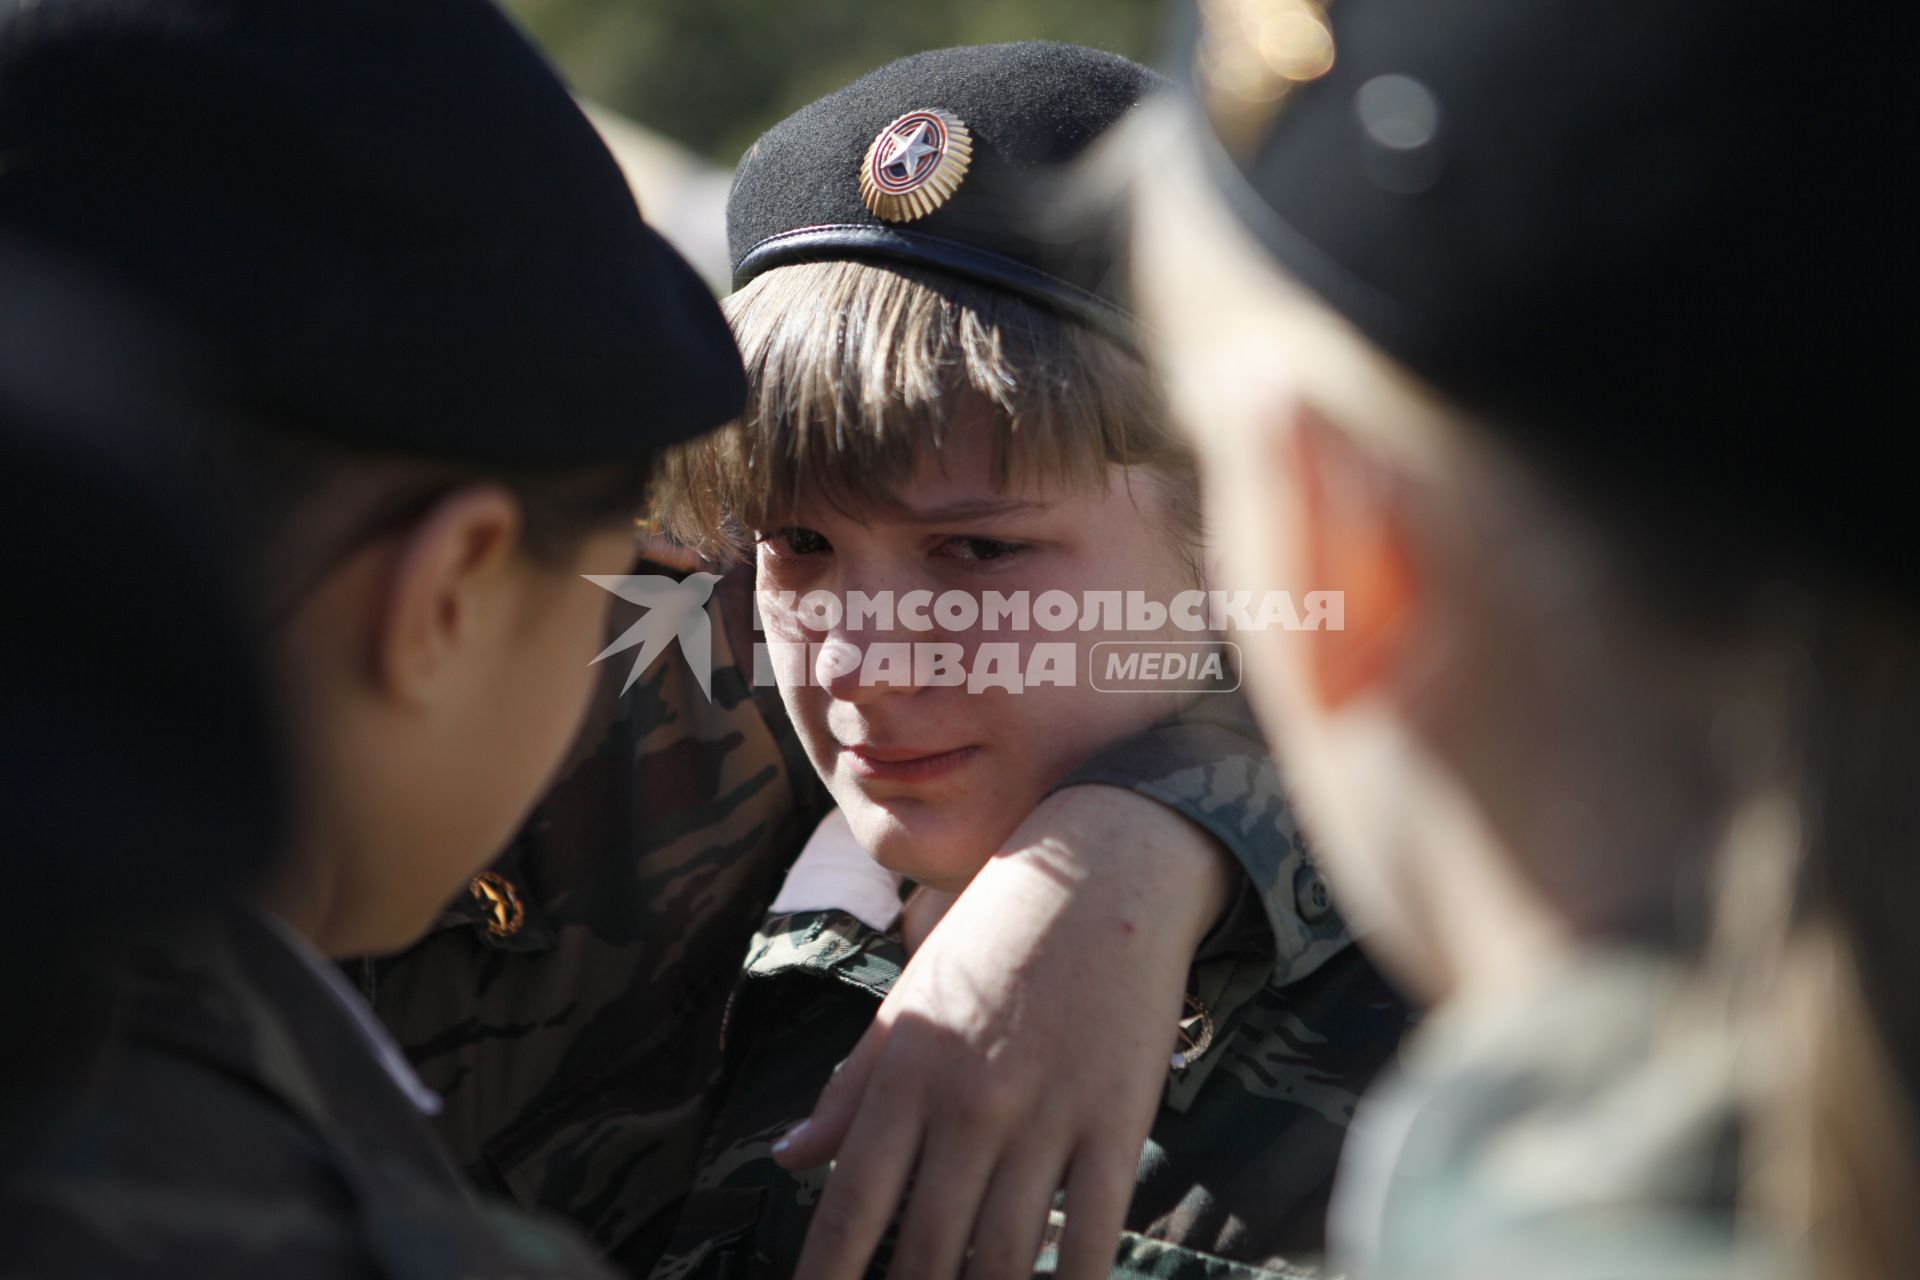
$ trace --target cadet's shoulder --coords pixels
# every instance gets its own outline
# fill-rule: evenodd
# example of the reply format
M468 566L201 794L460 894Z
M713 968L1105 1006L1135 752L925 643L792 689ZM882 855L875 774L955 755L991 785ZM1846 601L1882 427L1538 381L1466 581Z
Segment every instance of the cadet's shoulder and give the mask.
M1744 1134L1737 1058L1742 1046L1696 978L1655 958L1622 951L1570 961L1502 1000L1437 1012L1410 1039L1400 1061L1356 1115L1330 1230L1346 1261L1377 1275L1529 1274L1552 1275L1781 1275L1777 1264L1761 1265L1735 1227ZM1512 1271L1522 1258L1543 1264Z
M568 1234L476 1204L424 1124L425 1093L318 956L265 919L236 908L173 924L130 943L105 966L116 997L116 1029L81 1077L9 1134L0 1169L0 1223L18 1223L41 1258L9 1257L5 1275L312 1277L440 1274L447 1263L474 1279L530 1272L566 1277L604 1274Z
M317 1136L270 1093L214 1062L135 1038L106 1044L81 1093L47 1101L10 1137L0 1179L0 1231L8 1240L7 1276L25 1276L365 1276L374 1268L355 1225L353 1198Z
M1264 842L1304 854L1306 844L1293 817L1272 754L1239 695L1207 695L1178 713L1122 741L1112 742L1060 781L1054 790L1083 785L1105 785L1133 791L1172 807L1233 848L1249 833L1259 831Z
M1188 704L1174 714L1129 737L1105 746L1059 785L1068 786L1085 781L1117 780L1121 784L1136 779L1163 777L1194 766L1230 761L1247 770L1271 764L1271 754L1244 700L1236 694L1208 694Z
M1240 899L1203 947L1203 956L1251 946L1272 950L1278 982L1292 982L1308 975L1351 942L1296 819L1276 763L1243 698L1236 693L1214 693L1198 698L1174 715L1122 741L1110 744L1058 783L1054 791L1095 784L1125 790L1174 811L1214 839L1246 875Z

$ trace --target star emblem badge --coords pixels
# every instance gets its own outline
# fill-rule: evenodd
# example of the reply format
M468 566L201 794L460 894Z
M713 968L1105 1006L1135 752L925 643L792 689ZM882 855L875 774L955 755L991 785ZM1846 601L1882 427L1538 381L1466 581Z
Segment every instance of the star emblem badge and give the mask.
M934 124L924 119L912 124L909 133L892 135L889 139L889 150L882 167L889 177L903 183L918 175L920 162L931 155L936 161L940 153L940 142Z
M859 176L863 203L877 216L891 222L908 222L925 216L944 204L959 186L970 165L972 148L970 131L958 117L940 108L914 110L894 119L875 136L862 161Z

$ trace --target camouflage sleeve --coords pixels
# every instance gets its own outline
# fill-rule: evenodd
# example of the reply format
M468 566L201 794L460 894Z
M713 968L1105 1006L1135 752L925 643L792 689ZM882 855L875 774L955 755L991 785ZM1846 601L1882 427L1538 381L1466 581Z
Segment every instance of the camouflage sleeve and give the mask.
M1104 785L1128 790L1168 806L1214 837L1241 868L1246 877L1231 909L1202 945L1201 959L1242 947L1272 947L1277 986L1306 977L1351 941L1295 821L1273 759L1243 699L1237 693L1207 695L1172 718L1100 753L1055 786Z

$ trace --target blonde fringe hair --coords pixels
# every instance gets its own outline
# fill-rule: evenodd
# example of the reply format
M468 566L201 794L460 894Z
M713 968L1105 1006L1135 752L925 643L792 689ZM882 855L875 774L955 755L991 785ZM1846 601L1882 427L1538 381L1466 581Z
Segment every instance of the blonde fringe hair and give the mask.
M1194 457L1173 430L1145 363L1109 339L1040 305L1011 294L915 267L838 260L781 267L757 278L722 303L744 356L750 392L742 419L663 456L653 493L652 516L666 535L722 563L744 558L756 532L777 527L802 494L817 495L847 511L886 511L929 450L943 448L969 398L985 403L993 423L994 483L1057 483L1078 490L1105 485L1108 464L1145 468L1160 481L1174 536L1191 552L1201 539Z

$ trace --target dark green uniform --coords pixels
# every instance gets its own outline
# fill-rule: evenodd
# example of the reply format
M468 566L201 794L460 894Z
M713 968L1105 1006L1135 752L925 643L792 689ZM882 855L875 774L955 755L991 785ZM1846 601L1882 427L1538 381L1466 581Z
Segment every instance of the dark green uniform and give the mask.
M0 1161L0 1275L12 1280L132 1276L296 1280L307 1277L482 1278L595 1277L607 1274L570 1232L476 1199L442 1152L421 1111L435 1103L334 970L288 933L253 911L233 906L131 942L99 975L111 998L115 1040L80 1080L15 1127Z
M1220 1026L1214 1044L1187 1069L1173 1072L1144 1155L1116 1266L1122 1275L1197 1276L1236 1273L1304 1274L1322 1249L1327 1198L1346 1126L1360 1092L1391 1051L1406 1022L1406 1010L1356 949L1347 946L1307 977L1285 985L1261 982L1268 966L1243 956L1201 961L1191 973L1190 987L1215 999L1208 1009ZM676 1238L654 1278L790 1275L828 1170L790 1174L773 1162L770 1144L805 1114L834 1068L856 1044L906 961L901 943L841 911L776 916L756 939L727 1030L735 1065Z
M643 1275L658 1261L691 1186L722 1076L721 1023L747 948L790 863L829 805L771 687L749 687L751 572L741 569L724 577L709 604L716 646L710 702L682 657L671 651L622 699L625 668L610 669L580 757L487 882L450 911L434 934L400 958L351 968L426 1080L446 1097L439 1129L479 1184L574 1219L626 1270ZM1179 809L1221 839L1246 869L1250 884L1214 944L1308 968L1346 947L1346 930L1324 909L1308 922L1295 904L1296 892L1324 895L1294 844L1271 836L1286 811L1265 748L1245 730L1195 717L1188 724L1153 731L1100 757L1069 780L1124 786ZM632 619L617 606L615 634Z
M1290 819L1270 807L1272 764L1220 758L1231 734L1246 752L1260 749L1236 699L1218 699L1098 760L1089 771L1102 779L1150 749L1163 776L1139 787L1221 836L1240 862L1280 869L1292 885L1280 952L1246 946L1228 930L1211 938L1189 975L1189 993L1213 1022L1213 1042L1171 1077L1140 1166L1116 1273L1166 1277L1302 1273L1323 1248L1326 1201L1348 1122L1359 1094L1392 1051L1407 1023L1406 1009L1344 934ZM819 1090L861 1037L907 960L901 940L840 910L807 910L770 918L755 939L727 1023L728 1079L679 1231L653 1280L791 1274L828 1173L825 1168L792 1175L772 1161L771 1143L808 1112ZM884 1247L873 1272L885 1272Z

